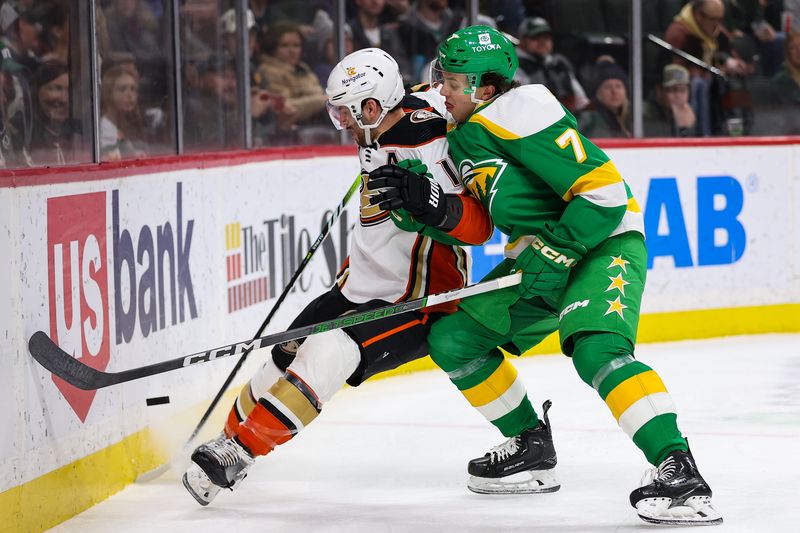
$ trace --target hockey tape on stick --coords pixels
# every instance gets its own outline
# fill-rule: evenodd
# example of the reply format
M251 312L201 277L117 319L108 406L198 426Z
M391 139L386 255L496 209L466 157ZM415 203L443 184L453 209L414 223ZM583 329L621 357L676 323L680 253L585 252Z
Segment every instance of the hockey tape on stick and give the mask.
M260 337L293 287L296 281L301 275L316 251L327 237L334 223L339 217L351 198L358 189L361 182L361 175L358 174L342 200L326 222L318 237L311 246L259 328L253 336L254 340ZM251 350L246 350L231 371L188 438L186 443L187 447L202 429L215 408L218 404L246 360Z
M71 384L83 390L93 390L231 356L324 332L373 321L403 313L519 284L523 275L520 272L466 287L344 316L310 325L187 355L166 361L118 372L102 372L83 363L58 347L44 331L37 331L31 337L28 344L30 352L36 361L46 369Z

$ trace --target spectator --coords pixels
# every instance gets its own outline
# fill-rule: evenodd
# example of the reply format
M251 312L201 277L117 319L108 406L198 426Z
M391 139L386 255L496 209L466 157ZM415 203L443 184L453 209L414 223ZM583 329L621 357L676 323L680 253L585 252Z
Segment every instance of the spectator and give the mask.
M783 6L786 19L782 21L781 30L785 31L800 32L800 0L783 0Z
M128 53L135 57L138 71L141 75L138 98L143 108L154 108L162 105L170 89L168 80L171 70L166 59L170 54L159 36L160 23L153 13L146 0L112 0L110 6L105 11L109 35L110 54Z
M229 57L236 57L239 37L236 32L237 24L236 10L233 7L224 13L220 19L219 26L219 32L223 40L223 47ZM253 64L258 42L256 20L252 11L248 9L246 14L248 34L248 56L251 61L251 69L256 66Z
M779 15L781 0L727 0L725 25L739 44L734 43L735 48L739 49L742 56L747 50L747 55L758 55L762 74L766 76L773 76L780 67L783 57L783 52L782 48L785 35L775 29L780 26Z
M42 31L43 51L42 62L47 61L56 60L66 64L69 59L69 17L65 5L59 1L41 5L43 32Z
M794 106L795 114L800 104L800 32L790 32L787 36L784 43L784 50L785 60L781 69L772 80L774 92L774 103L779 104L786 104Z
M645 103L643 114L645 135L649 137L688 137L697 135L695 114L689 102L690 82L689 70L680 65L671 64L664 67L662 82L656 86L654 98Z
M12 60L10 52L0 43L0 168L4 168L18 166L23 151L22 147L23 139L16 135L16 129L12 126L8 110L15 84L15 78L24 67Z
M354 0L357 11L356 16L348 22L352 32L354 50L374 47L381 48L397 60L401 75L407 80L411 78L410 64L399 38L395 25L388 26L381 24L379 18L385 8L386 0ZM336 64L335 60L331 65ZM326 77L323 83L327 81Z
M632 116L627 91L627 75L623 69L616 64L610 56L601 56L596 64L594 78L596 86L594 97L592 101L594 110L581 113L581 126L586 135L590 137L632 137Z
M571 112L575 113L585 108L590 102L583 88L577 80L572 65L565 56L553 53L553 41L551 27L545 19L540 17L530 17L523 20L519 27L518 32L520 42L517 48L519 63L516 80L522 85L535 83L545 85Z
M315 25L316 31L316 36L315 43L317 48L314 55L317 59L313 69L321 85L325 87L329 75L334 65L338 62L338 58L335 52L334 39L334 26L332 20L320 18ZM344 43L345 49L343 55L348 55L355 50L353 40L352 30L349 24L344 24Z
M144 120L139 108L139 75L130 69L120 65L108 69L102 76L101 93L101 117L99 134L100 138L101 160L106 161L145 157L147 154L144 136L145 127Z
M217 45L217 35L220 15L218 0L184 0L180 5L180 12L179 16L180 24L182 58L187 62L187 67L195 68L195 63L204 61L212 55L218 52ZM195 72L187 72L187 76L192 77Z
M238 111L238 97L236 71L233 61L224 54L214 54L197 65L197 87L188 95L186 104L184 136L187 147L197 150L218 150L226 148L239 148L243 147L241 117Z
M711 65L717 66L729 74L745 75L749 73L749 68L745 63L731 54L727 38L720 38L725 12L723 0L692 0L689 4L685 5L667 29L665 35L665 40L675 47ZM689 70L691 81L691 102L697 118L700 135L710 135L717 125L712 128L712 109L711 96L713 79L709 72L679 57L675 62L684 66Z
M321 116L327 100L319 80L309 66L301 60L303 52L303 38L298 26L289 22L279 22L272 26L262 43L266 53L262 58L258 71L266 81L266 87L269 92L283 97L295 112L291 115L285 113L279 117L279 130L292 130L297 124Z
M25 10L20 13L6 0L0 8L0 31L2 31L2 42L10 50L13 61L27 68L29 72L33 72L38 65L42 47L41 37L42 27L35 19L32 10Z
M39 53L41 49L40 35L41 27L33 19L31 11L24 10L21 17L8 1L0 5L0 26L3 57L22 67L11 76L7 76L5 115L10 134L18 147L28 146L32 130L33 111L30 84L31 73L36 70L39 63Z
M405 82L412 83L423 78L422 70L436 55L439 44L448 36L461 27L465 20L463 13L449 8L447 0L416 0L411 7L401 19L398 28L398 33L401 41L405 47L407 60L411 67L411 77Z
M389 24L391 28L396 28L398 20L407 13L410 8L409 0L386 0L384 9L380 16L379 22L382 24Z
M330 18L330 15L333 11L332 4L332 0L306 0L302 1L292 0L270 0L269 5L266 11L267 22L270 23L270 27L277 22L290 22L296 25L304 39L313 40L314 26L317 20L321 15Z
M142 0L113 0L110 7L105 10L111 51L132 53L137 59L140 68L149 68L153 64L158 65L164 59L158 36L159 23L146 3Z
M522 0L493 0L492 2L488 2L484 5L480 5L481 11L496 21L498 29L504 32L512 33L518 30L526 16L526 10Z
M108 31L108 24L104 13L98 2L95 9L96 45L96 51L98 58L99 66L102 66L102 62L107 58L111 50L110 39Z
M33 75L34 101L34 120L29 152L34 164L61 165L78 161L78 152L81 147L81 128L79 122L70 118L70 80L66 63L55 60L43 62Z
M257 35L263 35L268 31L269 25L272 21L269 17L269 9L268 11L269 0L249 0L249 9L253 12Z

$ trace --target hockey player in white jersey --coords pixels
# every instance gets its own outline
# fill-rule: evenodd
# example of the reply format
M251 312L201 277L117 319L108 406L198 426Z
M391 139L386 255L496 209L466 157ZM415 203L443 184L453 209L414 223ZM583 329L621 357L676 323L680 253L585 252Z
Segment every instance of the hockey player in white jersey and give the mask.
M492 223L487 211L463 189L448 154L445 119L418 96L406 96L396 62L383 50L372 48L353 52L333 68L326 89L332 121L337 127L348 130L358 146L362 174L360 218L352 233L349 254L333 288L310 303L291 324L292 328L334 318L348 312L360 311L465 286L467 275L467 255L454 243L481 244L492 235ZM233 489L245 476L256 457L270 453L275 447L288 441L316 418L325 403L346 383L356 386L371 376L428 354L426 338L432 322L456 309L453 303L315 335L272 348L272 356L242 390L229 413L222 436L197 447L183 479L184 486L201 505L209 504L223 487ZM372 204L376 192L367 188L369 171L405 160L416 160L416 170L425 173L423 161L430 170L430 179L417 180L395 190L402 194L406 211L387 211ZM400 230L396 224L414 227L414 232Z

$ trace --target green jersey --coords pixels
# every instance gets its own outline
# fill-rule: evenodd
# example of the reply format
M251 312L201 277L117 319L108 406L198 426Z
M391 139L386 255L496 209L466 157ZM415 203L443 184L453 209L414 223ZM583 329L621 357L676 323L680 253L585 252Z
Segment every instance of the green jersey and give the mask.
M459 169L463 182L490 212L494 223L511 240L506 249L506 257L515 258L548 221L553 223L553 232L560 237L581 243L590 251L609 237L631 231L644 234L642 213L629 188L605 153L578 132L575 119L543 85L527 85L514 89L479 107L467 121L448 133L451 157Z

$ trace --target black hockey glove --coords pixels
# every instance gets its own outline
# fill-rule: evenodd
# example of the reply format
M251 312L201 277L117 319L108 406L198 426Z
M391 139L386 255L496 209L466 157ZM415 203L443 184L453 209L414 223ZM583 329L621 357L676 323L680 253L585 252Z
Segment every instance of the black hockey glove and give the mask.
M384 165L370 172L368 186L370 190L381 191L372 198L370 203L379 207L384 210L391 211L403 208L417 220L429 226L438 227L445 219L447 212L447 202L443 191L438 183L424 175L428 168L419 161L414 159L401 161L399 165Z

